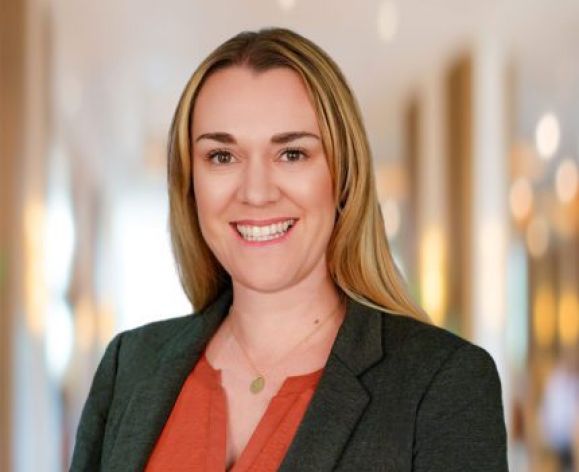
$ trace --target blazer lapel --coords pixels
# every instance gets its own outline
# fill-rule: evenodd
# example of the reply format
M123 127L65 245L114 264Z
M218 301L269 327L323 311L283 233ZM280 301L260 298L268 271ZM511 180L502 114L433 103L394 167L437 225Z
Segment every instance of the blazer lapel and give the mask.
M297 470L322 472L333 470L354 428L370 399L369 394L357 377L382 358L382 315L348 297L346 316L340 328L314 395L279 470L285 472ZM143 470L155 444L169 416L184 382L198 360L206 344L225 317L232 300L232 292L229 288L210 306L202 313L191 318L191 322L167 347L156 368L149 377L136 385L119 422L119 429L109 456L103 463L103 470Z
M383 357L382 346L382 314L349 298L345 319L340 328L315 393L279 470L285 472L298 470L302 472L313 471L320 472L333 470L354 428L370 400L369 394L357 377Z
M232 300L232 293L230 289L220 295L217 300L199 315L192 316L189 324L165 349L155 371L146 379L135 385L133 393L121 418L118 432L110 456L103 462L103 470L143 470L155 444L170 414L185 380L197 362L207 342L216 330L227 313Z

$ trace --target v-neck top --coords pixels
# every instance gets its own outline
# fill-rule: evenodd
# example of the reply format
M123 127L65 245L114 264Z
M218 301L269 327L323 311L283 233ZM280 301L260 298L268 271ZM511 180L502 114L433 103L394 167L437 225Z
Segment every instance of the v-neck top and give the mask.
M204 352L186 379L178 396L168 419L155 445L146 467L146 472L168 471L175 472L207 471L224 472L226 468L227 407L226 394L221 382L221 370L214 369L207 359ZM245 448L232 466L228 470L232 472L266 472L278 470L309 404L323 371L323 368L307 374L287 377L277 393L270 401L264 414L252 434Z

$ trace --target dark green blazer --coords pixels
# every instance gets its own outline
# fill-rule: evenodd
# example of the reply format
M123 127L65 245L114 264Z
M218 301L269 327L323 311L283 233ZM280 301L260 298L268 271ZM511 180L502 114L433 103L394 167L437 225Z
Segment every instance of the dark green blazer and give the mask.
M346 317L340 328L315 393L281 466L282 471L319 472L335 470L348 471L507 471L506 436L499 377L494 362L486 351L444 330L405 316L398 316L371 309L348 297ZM187 316L152 323L117 335L109 344L96 372L78 427L71 471L139 471L143 469L186 378L198 360L205 345L226 315L232 300L230 288L204 311Z

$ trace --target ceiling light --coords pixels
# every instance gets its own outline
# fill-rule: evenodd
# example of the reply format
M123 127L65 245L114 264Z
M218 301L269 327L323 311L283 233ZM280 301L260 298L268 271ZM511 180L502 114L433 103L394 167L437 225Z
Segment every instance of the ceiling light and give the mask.
M558 118L552 113L548 113L543 115L537 124L535 136L537 149L541 157L545 159L550 159L558 150L560 138L560 128Z
M384 42L388 42L392 41L398 32L399 20L398 9L395 3L391 1L385 0L380 4L378 14L378 32L380 37Z
M282 9L283 10L287 12L291 10L295 7L296 1L297 0L278 0L278 2L280 6Z

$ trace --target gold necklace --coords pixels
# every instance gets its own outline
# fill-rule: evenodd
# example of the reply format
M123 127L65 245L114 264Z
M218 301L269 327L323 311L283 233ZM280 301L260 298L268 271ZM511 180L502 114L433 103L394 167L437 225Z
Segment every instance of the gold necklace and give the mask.
M232 318L229 319L229 328L235 340L241 349L243 353L257 374L257 376L250 382L249 390L254 394L261 392L265 386L265 374L257 368L241 342L234 332ZM274 366L278 364L302 344L304 343L314 334L329 320L333 318L342 305L341 299L337 306L330 315L325 318L321 324L318 319L315 320L316 326L309 334L295 345L291 350L287 352L279 359L270 366L265 372L269 371ZM230 308L228 315L230 315L233 311L233 307Z

